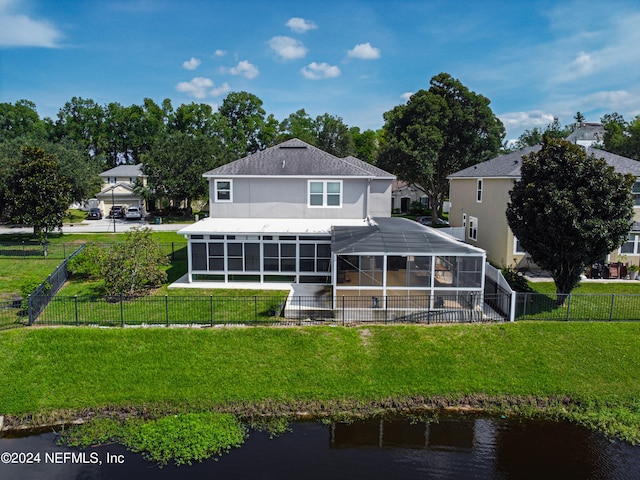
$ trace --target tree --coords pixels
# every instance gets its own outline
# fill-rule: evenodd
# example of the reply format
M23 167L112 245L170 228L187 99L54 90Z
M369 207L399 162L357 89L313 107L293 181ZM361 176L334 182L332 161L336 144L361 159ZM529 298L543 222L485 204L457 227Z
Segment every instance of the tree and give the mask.
M71 185L67 178L59 173L58 165L53 156L38 147L24 146L22 150L22 161L18 162L12 174L7 183L7 206L12 220L17 223L21 223L33 226L35 235L39 236L42 242L46 244L48 232L61 228L65 213L71 201Z
M525 130L518 139L515 144L515 149L521 149L530 146L540 145L543 141L544 137L559 139L564 139L572 133L574 127L570 126L562 127L557 117L554 117L553 122L547 125L544 130L535 127L531 130Z
M295 138L315 146L316 144L317 137L315 125L315 121L308 115L304 109L301 109L291 114L279 124L279 134L277 142L280 143Z
M180 132L173 132L158 138L150 151L142 156L143 164L143 171L148 177L149 188L155 191L155 195L165 195L174 200L174 204L186 201L187 215L191 215L192 200L206 196L208 192L208 185L202 174L225 162L223 149L218 138L201 135L191 135Z
M442 214L442 206L449 190L447 176L453 172L496 156L500 150L505 133L504 126L489 107L490 101L485 97L469 90L458 80L444 72L431 78L429 90L421 90L412 95L408 102L384 114L385 124L383 128L381 151L377 161L379 167L396 174L400 178L423 190L428 197L433 208L432 213L434 219Z
M353 144L348 125L343 122L342 118L333 116L326 113L315 118L316 139L316 146L321 149L340 158L348 157L353 151Z
M508 223L523 248L537 265L549 272L554 280L559 304L579 283L581 275L589 265L599 261L624 242L631 228L633 215L633 198L631 192L636 177L616 173L613 167L594 155L587 155L583 148L565 140L545 139L540 150L524 157L521 169L521 179L515 183L506 212Z
M158 243L153 239L151 230L147 228L138 229L134 228L126 233L124 241L115 243L107 250L90 244L84 251L70 262L69 268L73 275L90 278L102 278L104 282L105 294L111 296L119 295L136 296L146 293L150 288L160 286L167 278L166 272L162 267L169 264L167 255L163 253Z
M606 151L637 160L640 160L640 116L637 116L633 121L627 122L619 113L614 113L603 116L602 120L605 130L603 142Z
M232 92L224 100L218 111L216 129L232 158L239 158L266 148L272 146L276 138L279 124L272 115L265 117L266 113L262 106L263 102L255 95L245 92Z
M359 127L351 127L349 130L353 144L353 155L357 158L372 164L375 162L378 156L379 144L379 133L369 129L361 132Z

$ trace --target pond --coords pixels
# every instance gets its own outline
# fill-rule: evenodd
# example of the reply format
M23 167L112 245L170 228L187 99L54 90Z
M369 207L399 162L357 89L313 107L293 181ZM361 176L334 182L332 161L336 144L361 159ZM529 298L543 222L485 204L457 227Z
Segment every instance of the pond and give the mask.
M177 467L171 464L161 468L118 445L110 445L80 450L57 446L54 432L19 438L0 438L0 478L7 479L125 480L132 479L296 479L427 479L623 479L640 478L640 448L616 441L612 441L599 434L566 422L493 418L480 416L445 416L436 423L414 422L404 419L366 420L346 424L293 423L287 433L271 438L268 432L250 431L243 446L221 457L192 465Z

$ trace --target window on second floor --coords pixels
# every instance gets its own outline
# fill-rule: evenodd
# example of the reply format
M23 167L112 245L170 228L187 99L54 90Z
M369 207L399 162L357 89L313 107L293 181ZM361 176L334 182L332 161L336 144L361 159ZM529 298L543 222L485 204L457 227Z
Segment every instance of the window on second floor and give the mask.
M342 181L308 181L308 207L329 207L338 208L342 206Z
M214 189L214 197L216 202L233 202L232 187L232 180L215 180Z
M478 203L482 203L483 187L483 180L481 179L477 179L477 187L476 200Z
M632 188L632 193L634 197L634 204L636 207L640 206L640 180L639 182L635 182L634 186Z

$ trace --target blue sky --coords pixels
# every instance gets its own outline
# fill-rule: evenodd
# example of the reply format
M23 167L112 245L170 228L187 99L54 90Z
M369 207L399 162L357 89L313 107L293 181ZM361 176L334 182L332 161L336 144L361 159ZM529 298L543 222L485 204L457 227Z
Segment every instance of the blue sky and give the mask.
M474 91L490 98L492 109L505 124L508 139L517 138L523 130L547 125L557 116L562 124L571 123L578 110L590 121L599 121L603 114L617 112L629 120L640 114L640 1L564 1L385 1L345 0L339 1L179 0L0 0L0 103L27 99L35 102L40 116L55 118L59 109L74 96L92 99L98 103L141 104L146 96L159 103L168 97L174 106L189 102L206 103L216 108L229 92L245 90L261 98L266 111L281 120L301 108L314 117L326 113L341 117L347 125L375 129L384 125L383 113L406 101L406 94L428 88L430 78L445 71Z

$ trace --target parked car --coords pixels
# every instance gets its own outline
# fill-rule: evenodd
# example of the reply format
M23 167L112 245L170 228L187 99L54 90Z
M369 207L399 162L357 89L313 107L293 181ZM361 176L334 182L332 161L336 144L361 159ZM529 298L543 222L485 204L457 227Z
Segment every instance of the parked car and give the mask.
M433 226L432 223L432 217L430 216L420 216L416 218L417 222L427 226ZM449 226L449 223L445 220L437 217L436 222L436 227L442 227Z
M125 208L122 206L113 206L110 210L109 214L110 218L123 218L125 214Z
M125 218L128 220L141 220L142 218L142 212L140 208L136 206L132 206L127 209L127 210L125 214Z
M98 220L103 218L103 214L101 210L97 208L92 208L88 211L87 218L88 219L98 219Z

